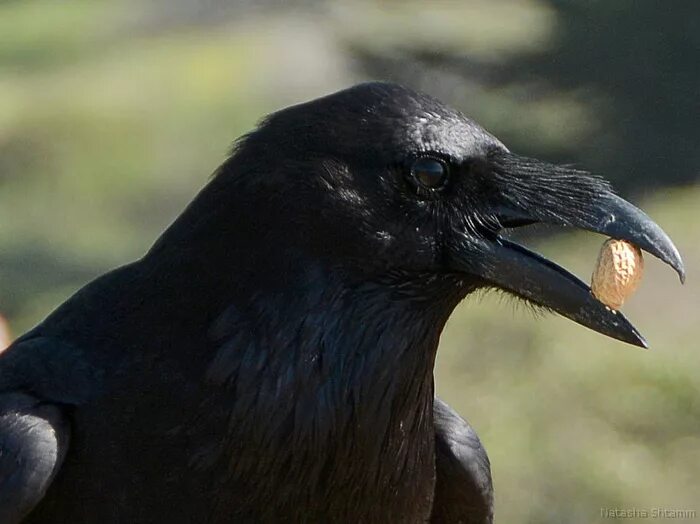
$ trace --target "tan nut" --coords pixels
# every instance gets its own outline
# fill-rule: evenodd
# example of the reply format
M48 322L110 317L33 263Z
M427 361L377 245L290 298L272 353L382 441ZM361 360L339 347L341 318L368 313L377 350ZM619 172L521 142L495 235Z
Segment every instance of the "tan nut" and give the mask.
M624 240L608 239L601 248L595 268L592 275L591 290L594 296L609 307L616 310L620 308L626 299L634 293L641 280L643 272L643 259L641 250L634 245Z

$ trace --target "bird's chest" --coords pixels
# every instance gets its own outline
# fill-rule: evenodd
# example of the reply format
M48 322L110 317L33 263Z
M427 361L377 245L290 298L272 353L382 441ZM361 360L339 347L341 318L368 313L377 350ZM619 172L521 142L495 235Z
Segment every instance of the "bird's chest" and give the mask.
M275 434L284 437L247 439L241 435L236 443L230 443L226 457L227 470L224 475L216 474L217 478L226 480L216 494L218 515L236 515L235 521L276 521L280 520L326 522L426 522L430 515L435 483L434 431L431 416L420 420L396 413L381 422L362 417L363 422L335 420L331 427L320 422L303 433L295 430L291 419L280 421Z
M224 421L208 429L222 433L220 461L215 459L212 477L218 482L217 503L226 507L216 515L233 513L235 521L383 522L423 522L429 518L435 485L435 463L432 371L437 340L431 323L412 322L415 316L393 301L379 297L360 308L358 299L329 306L326 310L307 315L290 336L278 336L264 344L236 344L228 347L250 346L255 350L231 353L231 367L223 387L215 391L222 409L210 405L200 411L224 413ZM341 310L343 314L327 312Z

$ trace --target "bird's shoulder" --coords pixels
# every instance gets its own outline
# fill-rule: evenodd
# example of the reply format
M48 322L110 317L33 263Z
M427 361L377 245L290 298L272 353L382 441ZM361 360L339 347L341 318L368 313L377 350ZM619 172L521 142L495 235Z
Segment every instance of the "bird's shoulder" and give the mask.
M52 402L68 405L80 405L96 394L100 387L102 373L89 360L82 349L72 344L50 336L31 336L31 332L8 347L0 357L0 395L22 392L30 395L44 402Z
M70 428L65 412L61 406L18 391L0 393L0 522L7 524L18 523L40 502L60 467L68 447Z
M40 502L60 467L69 445L70 426L67 408L83 404L99 392L101 373L91 365L80 348L54 337L39 335L36 329L18 339L0 355L0 523L18 523Z
M490 524L493 520L493 491L489 459L481 441L472 427L449 406L439 399L435 397L434 406L435 440L436 450L436 483L432 522L461 522L469 524Z

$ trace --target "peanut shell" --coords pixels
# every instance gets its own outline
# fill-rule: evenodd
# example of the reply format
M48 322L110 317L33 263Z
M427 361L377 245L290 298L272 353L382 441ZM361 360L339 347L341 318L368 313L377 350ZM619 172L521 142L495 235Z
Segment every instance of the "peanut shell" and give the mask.
M634 245L624 240L608 239L601 248L595 268L592 275L591 290L594 296L603 303L614 310L620 309L624 302L637 289L642 277L644 264L641 250Z

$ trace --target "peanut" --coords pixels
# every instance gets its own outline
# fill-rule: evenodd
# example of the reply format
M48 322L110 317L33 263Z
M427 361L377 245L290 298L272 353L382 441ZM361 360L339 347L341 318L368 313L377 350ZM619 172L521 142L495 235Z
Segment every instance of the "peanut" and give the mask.
M616 310L620 309L626 299L634 293L642 278L644 264L641 250L634 245L624 240L608 239L601 248L595 268L592 275L591 290L595 297L610 308Z

